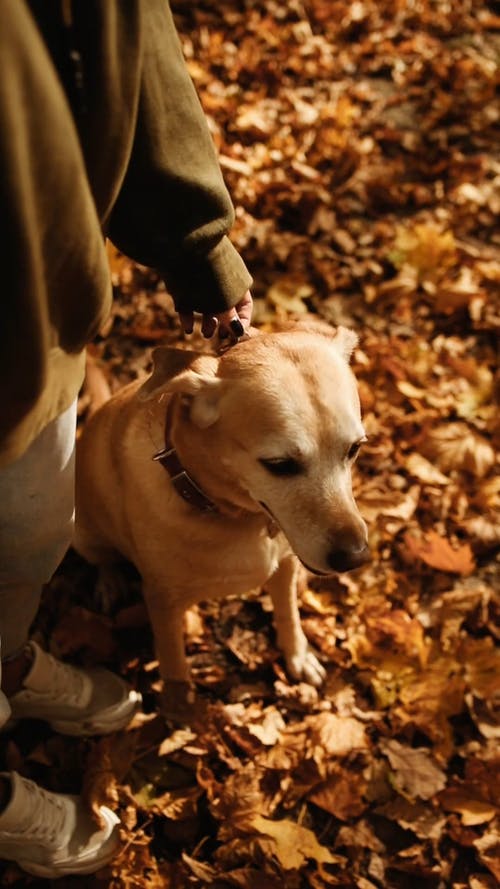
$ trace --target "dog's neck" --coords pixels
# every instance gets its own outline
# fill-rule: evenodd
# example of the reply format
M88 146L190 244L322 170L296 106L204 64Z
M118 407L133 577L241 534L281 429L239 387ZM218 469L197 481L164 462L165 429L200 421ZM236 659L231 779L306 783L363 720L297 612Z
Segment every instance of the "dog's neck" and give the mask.
M189 459L186 455L187 448L182 446L188 436L193 437L193 426L188 417L188 409L179 394L170 396L167 408L162 411L165 419L163 433L164 447L154 455L153 459L161 464L170 477L174 489L189 505L203 513L217 514L234 518L242 518L245 514L254 515L261 512L261 506L250 498L242 486L228 482L224 471L212 460L198 461L196 468L191 469ZM197 443L203 444L201 430L196 430ZM208 472L202 473L202 463L208 468ZM269 519L263 515L264 520L269 523ZM269 534L274 530L269 528Z

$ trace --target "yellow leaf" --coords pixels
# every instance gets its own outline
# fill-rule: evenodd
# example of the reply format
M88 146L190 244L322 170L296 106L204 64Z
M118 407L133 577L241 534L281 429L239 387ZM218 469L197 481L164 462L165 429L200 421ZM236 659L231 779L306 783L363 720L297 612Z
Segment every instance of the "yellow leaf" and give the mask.
M319 844L314 833L306 828L290 820L273 821L258 815L251 819L251 824L259 833L272 839L274 847L274 853L281 866L285 870L298 870L310 859L323 863L338 863L344 860L338 856L332 855L327 848Z
M396 254L400 259L395 261L400 265L407 264L416 269L420 280L440 278L446 270L454 265L456 261L456 248L454 236L451 231L442 231L440 227L427 223L416 224L411 230L400 226L397 232L394 246Z

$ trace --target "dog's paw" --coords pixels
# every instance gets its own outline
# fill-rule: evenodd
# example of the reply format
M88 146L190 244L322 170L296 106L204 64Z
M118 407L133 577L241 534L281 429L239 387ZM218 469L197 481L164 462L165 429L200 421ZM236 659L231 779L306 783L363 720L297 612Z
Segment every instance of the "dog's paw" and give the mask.
M304 681L316 687L321 686L326 677L326 672L324 667L313 653L308 648L305 651L294 655L287 659L287 663L288 671L293 678L300 681Z
M195 727L201 723L206 725L206 718L207 702L197 694L194 687L190 681L174 680L168 680L163 683L163 688L160 698L160 712L166 721L177 727Z

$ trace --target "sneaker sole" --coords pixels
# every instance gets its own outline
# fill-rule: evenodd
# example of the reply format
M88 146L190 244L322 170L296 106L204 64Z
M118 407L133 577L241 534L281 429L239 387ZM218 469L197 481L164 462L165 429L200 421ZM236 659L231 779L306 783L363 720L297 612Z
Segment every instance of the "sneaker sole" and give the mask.
M45 864L38 862L15 859L18 866L29 874L49 879L56 879L67 875L92 874L109 864L117 854L121 845L117 831L109 836L105 844L106 849L101 849L101 854L88 861L77 862L61 866ZM106 819L114 831L120 823L118 816L110 810L106 809Z

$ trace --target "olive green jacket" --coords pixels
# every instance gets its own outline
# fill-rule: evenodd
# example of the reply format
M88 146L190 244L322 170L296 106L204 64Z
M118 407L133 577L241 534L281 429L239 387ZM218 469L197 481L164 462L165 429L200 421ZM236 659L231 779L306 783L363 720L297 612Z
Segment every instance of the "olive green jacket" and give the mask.
M208 128L185 64L167 0L0 0L0 196L2 219L2 245L0 337L0 466L20 456L43 427L70 404L82 383L85 345L96 333L110 310L111 290L103 233L135 261L159 269L178 309L219 312L238 302L251 284L250 276L227 236L233 221L233 209L223 182Z

